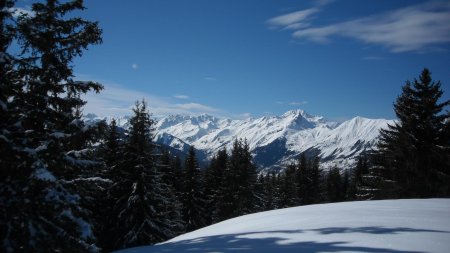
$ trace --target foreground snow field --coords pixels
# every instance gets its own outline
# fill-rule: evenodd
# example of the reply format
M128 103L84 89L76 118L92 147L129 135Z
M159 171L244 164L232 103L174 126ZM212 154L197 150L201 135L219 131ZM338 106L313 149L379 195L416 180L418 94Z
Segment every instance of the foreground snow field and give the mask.
M385 252L389 253L412 252L439 252L446 253L450 252L450 199L430 199L420 200L412 199L410 200L391 200L351 202L313 205L275 210L247 215L224 221L177 237L158 245L132 248L120 251L120 253L176 253L199 252L229 253L233 252L258 253L274 252L279 253L326 252Z

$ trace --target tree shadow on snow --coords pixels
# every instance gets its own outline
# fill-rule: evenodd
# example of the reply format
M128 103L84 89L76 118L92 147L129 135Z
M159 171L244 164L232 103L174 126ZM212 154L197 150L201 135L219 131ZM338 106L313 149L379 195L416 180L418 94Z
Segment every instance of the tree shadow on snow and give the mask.
M371 226L369 227L358 227L354 228L350 227L334 227L309 230L314 231L323 234L349 233L357 233L378 234L395 234L411 232L425 232L446 233L450 233L449 231L422 229L411 228L401 227L392 228L384 227Z
M348 233L389 234L409 233L420 232L449 233L449 231L419 229L400 227L396 228L378 227L358 227L354 228L348 227L334 227L310 230L289 230L253 232L245 233L203 237L190 240L186 240L158 245L127 249L126 253L200 253L207 252L222 253L245 252L272 253L306 253L329 252L356 252L379 253L424 253L420 251L405 251L379 247L351 246L349 242L345 241L325 242L308 241L294 242L287 242L293 235L311 231L321 234ZM264 238L258 238L260 234Z

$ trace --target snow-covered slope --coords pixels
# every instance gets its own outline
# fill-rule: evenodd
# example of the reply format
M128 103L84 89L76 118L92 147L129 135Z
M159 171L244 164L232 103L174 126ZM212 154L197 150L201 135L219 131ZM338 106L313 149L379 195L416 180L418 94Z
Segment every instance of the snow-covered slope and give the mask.
M229 151L235 139L239 138L246 139L256 162L262 168L280 168L293 159L297 158L299 154L305 151L310 154L319 154L325 167L337 165L353 164L356 158L361 152L374 146L380 129L385 127L393 121L382 119L370 119L359 117L340 123L330 122L319 116L313 116L301 110L291 110L280 116L268 116L257 118L250 118L242 120L220 119L209 115L191 116L182 116L178 115L165 117L158 120L156 127L155 140L184 152L190 146L194 145L196 149L203 153L205 157L210 158L225 146ZM127 118L121 118L118 125L127 126Z
M436 199L416 200L403 200L364 201L314 205L282 209L243 216L232 219L179 236L159 245L130 248L119 253L182 253L195 252L199 253L210 252L230 253L235 252L258 253L336 252L405 253L425 252L434 253L450 253L450 199Z

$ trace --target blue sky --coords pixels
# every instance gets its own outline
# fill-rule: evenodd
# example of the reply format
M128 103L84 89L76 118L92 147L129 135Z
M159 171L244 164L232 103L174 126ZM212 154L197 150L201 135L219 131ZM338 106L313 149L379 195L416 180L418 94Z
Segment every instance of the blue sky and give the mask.
M126 115L134 101L145 96L154 115L177 113L193 114L204 113L235 118L251 116L279 115L288 110L300 108L312 114L335 120L347 119L357 115L372 118L394 118L393 104L405 81L417 77L424 67L429 67L435 79L441 80L445 98L449 100L450 86L450 1L378 0L365 1L355 0L317 1L257 0L228 1L222 0L161 0L109 1L85 0L88 9L80 14L89 19L98 21L103 31L103 44L92 47L74 63L77 78L101 81L107 89L100 95L89 95L86 112L94 112L100 115Z

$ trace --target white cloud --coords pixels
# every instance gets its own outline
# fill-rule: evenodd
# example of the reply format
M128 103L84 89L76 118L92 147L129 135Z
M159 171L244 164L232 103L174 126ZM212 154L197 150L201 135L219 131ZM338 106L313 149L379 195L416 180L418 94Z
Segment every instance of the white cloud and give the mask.
M286 103L282 101L281 101L276 101L275 103L279 105L282 105Z
M315 5L318 6L324 6L330 4L336 0L315 0Z
M315 7L307 9L297 11L278 16L272 18L266 21L270 28L282 28L282 30L296 30L306 28L310 26L310 21L314 18L314 14L315 14L321 11L322 7L331 3L335 0L315 0L314 5Z
M300 23L294 23L287 25L282 29L284 30L296 30L308 27L310 25L307 23L302 23L298 22Z
M251 117L251 113L245 112L247 113L243 113L237 116L239 116L239 118L246 119L250 118Z
M290 102L289 105L294 106L299 106L308 104L308 101L293 101L295 102Z
M267 23L272 26L281 26L286 28L284 29L288 29L288 27L298 26L300 23L303 26L307 25L303 23L303 22L308 20L310 16L320 11L318 8L309 8L311 9L307 9L290 13L275 17L268 20Z
M180 103L176 104L172 103L171 98L160 97L147 93L128 89L116 84L101 82L106 88L98 94L92 93L86 94L83 98L88 102L84 108L84 113L94 113L100 116L112 116L116 117L120 116L129 115L133 112L131 109L137 100L145 99L148 104L150 112L155 116L163 116L172 114L195 115L205 113L213 113L216 115L221 115L226 114L222 110L209 106L198 103Z
M380 45L385 47L395 53L411 51L426 51L439 44L450 43L450 2L431 1L423 4L415 5L388 12L342 22L321 26L312 27L312 26L300 28L293 32L293 36L298 39L306 39L315 42L323 43L330 42L332 38L338 36L352 38L367 43ZM293 13L273 18L268 21L275 20L281 25L289 26L304 19L309 19L318 12L313 8L302 11Z
M363 60L372 61L382 60L386 59L384 57L376 56L367 56L362 58Z
M204 105L197 103L186 103L184 104L176 104L175 103L174 108L179 109L184 112L203 113L213 113L221 111L219 109Z
M179 99L189 99L189 96L185 95L177 94L178 95L174 95L173 97Z
M217 79L215 77L207 76L203 78L205 79L203 80L210 81L217 81Z
M138 64L135 63L130 66L134 69L137 69L138 68Z

